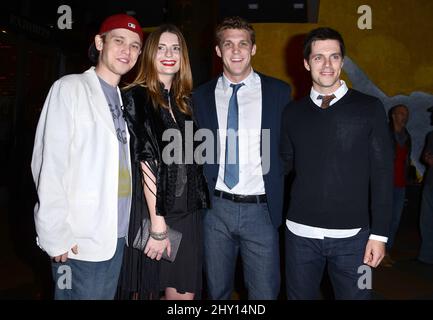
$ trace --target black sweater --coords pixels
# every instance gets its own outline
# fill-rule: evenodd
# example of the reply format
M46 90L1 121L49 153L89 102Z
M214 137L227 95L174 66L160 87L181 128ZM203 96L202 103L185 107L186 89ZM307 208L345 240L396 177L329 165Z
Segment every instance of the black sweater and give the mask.
M322 109L313 103L309 96L290 104L283 113L281 132L281 153L286 173L293 169L295 176L291 190L291 199L287 218L295 222L311 226L333 229L350 229L370 226L372 234L387 236L391 216L393 161L391 144L384 107L377 98L349 89L345 96L327 109ZM372 197L369 202L369 189ZM371 210L371 221L368 217Z

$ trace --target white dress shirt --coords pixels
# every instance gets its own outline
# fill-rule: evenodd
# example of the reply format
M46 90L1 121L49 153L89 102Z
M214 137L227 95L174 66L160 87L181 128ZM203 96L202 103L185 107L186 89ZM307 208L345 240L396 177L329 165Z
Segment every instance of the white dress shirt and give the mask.
M239 136L239 183L230 190L224 183L225 153L227 121L229 101L234 90L229 86L232 82L223 75L218 80L215 91L215 98L219 128L219 145L220 149L219 160L219 171L215 189L233 194L248 195L254 195L265 194L263 175L260 152L262 111L262 101L261 80L258 74L251 69L251 73L240 83L245 83L237 92L239 118L239 124L238 128Z
M309 238L320 239L324 239L324 237L335 238L346 238L351 237L357 234L362 228L350 229L328 229L310 226L302 224L297 223L287 219L286 224L287 228L293 233L298 236ZM334 104L344 96L348 92L348 88L344 80L340 80L341 86L334 92L335 98L331 101L330 106ZM312 88L310 93L310 97L313 102L319 107L321 106L322 100L317 98L323 94L321 94ZM381 236L370 234L369 239L381 241L386 243L389 238Z

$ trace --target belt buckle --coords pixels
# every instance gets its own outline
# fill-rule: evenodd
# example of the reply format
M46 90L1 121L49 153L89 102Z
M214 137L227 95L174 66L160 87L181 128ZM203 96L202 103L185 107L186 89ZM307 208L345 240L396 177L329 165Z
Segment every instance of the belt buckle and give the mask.
M250 197L247 195L237 195L238 202L247 202L249 201L245 201Z

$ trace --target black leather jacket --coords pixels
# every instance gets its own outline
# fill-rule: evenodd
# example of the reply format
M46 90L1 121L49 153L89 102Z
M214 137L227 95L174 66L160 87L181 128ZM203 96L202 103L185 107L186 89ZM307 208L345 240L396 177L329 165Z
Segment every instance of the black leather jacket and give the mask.
M123 96L124 108L124 116L127 123L130 134L131 161L133 166L132 175L143 175L142 170L137 170L140 166L140 162L147 162L152 170L155 174L157 190L156 197L156 214L163 216L182 213L184 214L199 210L208 207L209 199L206 183L202 170L202 166L195 164L186 164L187 182L187 208L180 211L173 207L176 192L180 185L177 183L179 164L167 164L162 161L162 151L169 142L162 140L162 136L167 127L167 119L162 119L165 115L169 116L168 110L154 107L149 96L146 88L140 86L136 86L126 91ZM186 121L192 121L192 118L180 112L176 106L174 99L170 96L172 108L177 123L182 135L182 141L185 142L184 130ZM143 192L142 187L141 190L133 190L133 193L139 192ZM194 123L194 134L197 129ZM134 182L138 180L133 177ZM134 187L137 189L137 182Z

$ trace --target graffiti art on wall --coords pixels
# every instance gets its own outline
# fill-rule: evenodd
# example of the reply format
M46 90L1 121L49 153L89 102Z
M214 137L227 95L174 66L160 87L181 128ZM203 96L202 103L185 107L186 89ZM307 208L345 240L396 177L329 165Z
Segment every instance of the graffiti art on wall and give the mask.
M410 116L407 127L412 136L412 160L417 169L420 174L423 174L425 167L421 164L420 159L421 154L424 144L426 134L433 129L430 122L431 113L426 110L431 106L433 106L433 94L422 92L413 92L409 95L404 95L388 96L370 80L366 74L346 55L343 68L351 82L354 89L379 98L383 103L387 111L393 106L399 104L404 104L409 108Z

